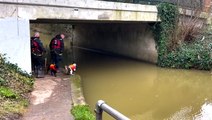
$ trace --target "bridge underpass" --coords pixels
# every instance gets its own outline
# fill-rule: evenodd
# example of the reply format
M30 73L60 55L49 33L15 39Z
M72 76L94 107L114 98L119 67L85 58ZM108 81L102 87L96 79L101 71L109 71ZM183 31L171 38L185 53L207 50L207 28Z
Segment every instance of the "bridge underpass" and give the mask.
M48 23L52 23L61 22L78 24L75 31L76 36L80 34L84 34L84 36L89 36L89 41L87 38L80 35L79 39L76 43L79 45L87 47L91 47L95 49L100 49L105 51L114 52L122 55L132 57L132 58L146 60L144 61L156 62L157 55L155 51L155 46L152 38L146 36L151 36L149 32L149 23L160 21L157 16L157 9L155 5L148 5L136 4L124 3L110 2L95 0L54 0L56 1L48 0L0 0L0 28L1 26L0 32L2 36L0 40L5 42L4 44L0 44L0 53L7 53L7 58L13 63L17 63L19 67L28 72L31 72L30 43L30 34L29 21L37 21L38 23L46 19ZM190 15L191 11L186 10L186 14ZM114 45L115 46L111 46L111 40ZM124 41L127 44L121 45ZM19 41L14 44L14 40ZM96 34L91 37L90 34ZM205 14L202 14L204 19ZM84 26L86 30L82 29ZM150 52L151 54L144 54ZM85 31L88 29L89 27L89 31ZM142 53L138 54L138 51ZM150 51L148 52L143 52L145 51ZM25 63L21 61L26 61ZM128 34L124 33L128 32ZM116 52L121 51L123 52Z
M45 31L48 31L49 34L56 33L64 33L68 36L65 40L65 45L66 49L64 57L65 61L76 61L72 56L72 47L83 49L87 49L108 54L117 55L123 56L139 60L155 63L157 62L157 52L153 34L152 35L151 26L155 23L149 22L150 23L144 22L134 22L112 21L114 22L108 21L84 21L58 20L46 20L42 19L30 21L31 27L31 35L35 31L41 31L41 38L44 42L44 46L48 46L50 40L53 35L50 37L46 37L42 38L42 34L45 34ZM59 25L59 30L55 32L55 31ZM61 29L62 26L65 29ZM57 26L53 25L57 24ZM67 31L67 27L69 28ZM66 64L68 63L63 63Z
M145 30L149 31L148 22L158 22L157 14L157 10L156 6L152 5L146 5L123 3L109 2L93 0L56 0L58 1L46 0L47 1L39 0L34 1L32 0L17 0L19 1L11 0L0 0L0 9L1 7L0 16L0 32L2 36L1 41L4 41L4 44L0 44L0 53L6 53L9 61L13 63L17 63L19 67L28 72L31 72L30 43L30 22L34 21L40 22L45 19L48 20L48 23L61 23L72 24L70 23L76 24L75 26L74 33L76 38L74 38L76 45L96 49L100 49L109 52L131 57L138 59L142 59L148 61L150 57L144 54L138 54L138 51L152 51L147 47L154 48L156 45L147 46L153 42L147 42L147 39L153 39L148 37L143 37L150 35L143 31ZM155 58L154 60L149 60L152 62L156 62ZM141 41L145 38L144 42L142 44ZM15 39L17 44L13 44ZM120 45L125 42L126 44ZM140 46L146 46L146 48ZM121 51L123 52L116 52Z

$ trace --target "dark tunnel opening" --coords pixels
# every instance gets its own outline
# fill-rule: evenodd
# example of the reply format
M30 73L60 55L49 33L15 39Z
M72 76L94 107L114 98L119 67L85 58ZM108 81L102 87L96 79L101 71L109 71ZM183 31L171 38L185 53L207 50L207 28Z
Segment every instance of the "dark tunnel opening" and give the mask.
M156 63L157 59L157 51L156 51L154 38L151 30L151 26L154 25L154 22L148 22L150 23L142 22L134 22L126 21L128 22L120 21L99 21L91 20L87 21L83 20L61 20L53 19L55 20L49 19L39 19L35 20L30 20L30 35L32 36L35 31L41 32L41 39L43 42L44 46L47 50L47 59L49 63L50 61L49 49L48 47L50 40L56 35L60 33L65 33L66 37L64 41L65 45L65 50L63 56L63 60L61 66L68 64L73 61L76 62L80 59L77 58L77 49L82 49L103 54L116 56L120 56L133 59L144 61L152 63Z

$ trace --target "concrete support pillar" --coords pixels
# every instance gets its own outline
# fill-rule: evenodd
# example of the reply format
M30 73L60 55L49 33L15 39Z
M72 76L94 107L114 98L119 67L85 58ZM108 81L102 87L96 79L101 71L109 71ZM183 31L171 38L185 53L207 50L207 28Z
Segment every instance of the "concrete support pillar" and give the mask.
M0 36L1 34L0 41L0 53L2 54L6 54L7 60L8 60L12 63L17 64L22 70L27 72L30 73L31 71L31 61L30 42L29 21L30 20L18 18L14 17L15 18L1 18L0 21Z

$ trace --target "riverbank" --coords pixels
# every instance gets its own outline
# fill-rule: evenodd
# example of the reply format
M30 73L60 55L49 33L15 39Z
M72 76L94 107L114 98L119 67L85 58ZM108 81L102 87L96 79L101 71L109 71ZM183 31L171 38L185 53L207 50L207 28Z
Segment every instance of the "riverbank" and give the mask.
M34 79L29 75L25 72L21 71L21 69L17 67L17 65L12 64L6 61L6 60L3 55L0 54L0 119L3 120L10 120L19 119L23 114L26 110L26 108L29 104L29 98L28 96L30 91L32 91L33 87Z
M86 104L85 99L83 95L83 93L81 83L81 77L78 75L74 75L70 77L71 81L71 90L72 102L73 108L71 109L71 113L72 113L75 119L76 120L95 120L95 118L89 107L90 106Z

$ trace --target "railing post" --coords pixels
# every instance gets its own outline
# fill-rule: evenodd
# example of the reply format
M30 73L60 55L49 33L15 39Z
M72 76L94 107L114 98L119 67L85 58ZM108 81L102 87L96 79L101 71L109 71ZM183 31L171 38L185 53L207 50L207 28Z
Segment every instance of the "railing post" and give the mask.
M96 116L96 120L102 120L102 115L103 111L100 106L105 103L104 101L100 100L96 103L96 109L95 110Z
M104 110L107 114L108 114L112 116L114 118L118 120L131 120L119 112L108 105L102 100L99 100L96 105L95 114L96 112L96 120L102 120L102 114Z

